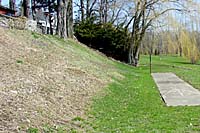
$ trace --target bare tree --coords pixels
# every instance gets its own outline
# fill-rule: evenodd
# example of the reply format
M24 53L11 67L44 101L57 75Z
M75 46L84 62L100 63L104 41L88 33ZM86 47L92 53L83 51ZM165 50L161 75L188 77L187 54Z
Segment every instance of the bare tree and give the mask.
M79 2L75 1L74 3L76 6L77 8L78 6L78 12L80 12L81 18L80 22L81 21L83 21L87 19L87 20L91 18L92 17L92 13L98 10L97 9L95 6L96 4L97 6L97 0L79 0Z
M95 5L97 4L97 0L87 0L86 3L86 19L90 19L92 17L92 13L96 11Z
M140 50L141 43L146 31L158 17L167 12L171 10L175 10L182 11L179 9L173 8L169 8L165 5L172 2L177 2L179 1L170 0L172 1L168 0L164 1L165 0L134 0L133 3L135 6L135 8L133 14L132 30L131 39L131 43L129 49L129 63L135 66L137 66L138 65ZM166 8L163 9L162 10L164 3Z

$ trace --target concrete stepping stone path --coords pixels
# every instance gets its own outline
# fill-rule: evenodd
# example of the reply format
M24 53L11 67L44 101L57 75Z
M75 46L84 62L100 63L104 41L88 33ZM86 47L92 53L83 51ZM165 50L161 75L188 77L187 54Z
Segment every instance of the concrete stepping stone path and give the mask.
M174 74L172 73L153 73L152 76L154 80L157 85L161 95L163 99L167 106L195 106L200 105L200 91L194 88L189 84L184 81Z

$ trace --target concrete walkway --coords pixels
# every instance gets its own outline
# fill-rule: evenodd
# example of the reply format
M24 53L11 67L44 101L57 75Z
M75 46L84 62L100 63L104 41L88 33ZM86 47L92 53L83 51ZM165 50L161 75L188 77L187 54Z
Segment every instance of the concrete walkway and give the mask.
M168 107L169 106L195 106L200 105L200 91L199 91L175 75L176 74L170 73L153 73L152 76L155 81L157 85L161 95Z

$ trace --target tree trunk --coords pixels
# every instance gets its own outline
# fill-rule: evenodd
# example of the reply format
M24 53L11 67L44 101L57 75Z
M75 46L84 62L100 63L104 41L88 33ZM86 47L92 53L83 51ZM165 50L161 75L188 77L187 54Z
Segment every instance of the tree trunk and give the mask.
M49 31L50 29L50 34L53 35L53 31L52 22L52 17L50 13L49 18L49 23L50 27Z
M179 48L179 52L178 50L180 57L182 57L183 50L182 49L182 45L179 39L179 37L180 36L176 35L176 39L178 43Z
M67 30L67 35L69 38L73 38L73 1L72 0L68 0L67 15L67 19L66 17L67 21L67 28L66 26Z
M140 50L140 46L139 48L138 46L136 50L135 48L136 52L134 55L133 61L133 65L137 67L139 64L139 60Z
M67 18L66 20L67 13L66 13L67 11L68 1L64 0L58 0L58 5L57 20L57 33L59 37L66 39L67 37L67 31L66 27L67 28L66 22Z
M181 44L180 44L179 48L180 56L181 57L184 55L182 54L183 52Z
M57 33L60 37L65 39L69 37L69 38L73 38L73 5L72 0L60 0L58 3L58 13L56 14L58 14L57 18L58 16L57 27Z
M103 0L100 0L99 15L99 19L100 23L103 23Z
M135 43L134 44L135 40L130 46L129 51L129 64L130 64L137 67L139 63L139 59L140 49L140 45Z
M104 7L104 23L107 23L108 13L108 0L105 0Z
M60 5L61 1L58 0L57 3L57 25L56 34L60 37L61 37L62 25L62 18L61 20L62 16L62 8L63 8L61 4Z
M9 8L13 10L15 9L15 4L14 0L9 0Z
M23 0L23 4L22 5L23 11L22 15L28 18L29 18L29 0Z
M81 16L81 20L83 23L85 15L84 10L84 0L80 0L80 6Z
M34 21L35 19L36 21L36 10L35 5L36 7L36 1L35 0L31 0L32 15Z
M87 0L86 7L86 18L87 20L90 19L90 0Z
M52 1L48 0L48 4L49 14L49 22L50 28L49 26L50 30L49 28L50 32L50 34L53 35L52 21L52 15L51 14L52 10L51 6L51 2Z
M62 13L62 15L61 19L63 19L62 22L63 20L62 31L62 37L66 39L68 37L67 34L67 10L68 4L68 0L65 0L67 1L63 0L65 1L64 6Z

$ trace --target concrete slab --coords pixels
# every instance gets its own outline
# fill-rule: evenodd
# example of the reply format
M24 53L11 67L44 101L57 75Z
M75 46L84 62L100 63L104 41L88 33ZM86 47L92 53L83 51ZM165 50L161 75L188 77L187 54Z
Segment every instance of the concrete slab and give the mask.
M200 91L194 88L189 84L184 81L174 74L172 73L153 73L152 76L157 85L161 95L167 106L195 106L200 105Z

